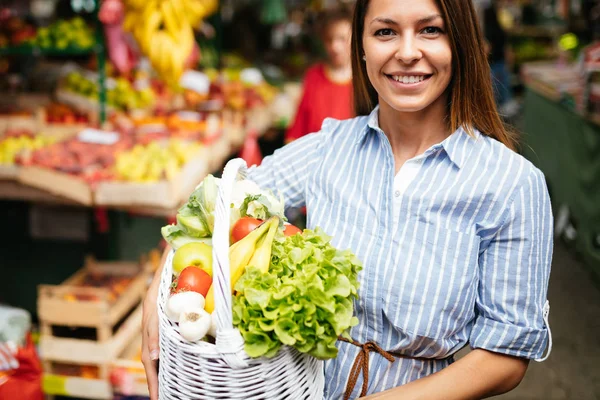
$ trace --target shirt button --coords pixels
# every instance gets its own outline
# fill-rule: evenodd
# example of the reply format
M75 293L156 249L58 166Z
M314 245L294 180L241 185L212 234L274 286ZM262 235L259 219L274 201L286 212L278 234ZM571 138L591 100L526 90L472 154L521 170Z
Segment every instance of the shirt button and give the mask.
M401 193L399 190L396 190L394 194L396 198L397 197L400 197Z

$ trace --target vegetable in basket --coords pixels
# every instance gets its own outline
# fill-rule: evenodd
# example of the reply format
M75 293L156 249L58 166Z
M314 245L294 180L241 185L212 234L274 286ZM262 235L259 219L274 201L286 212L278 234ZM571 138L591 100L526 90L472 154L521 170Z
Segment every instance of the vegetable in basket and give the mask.
M271 262L267 272L250 265L235 286L236 294L233 307L233 322L244 336L245 350L251 357L274 356L282 345L288 345L320 359L334 358L337 354L336 341L340 335L347 336L347 330L359 322L353 315L353 299L357 298L358 283L357 276L362 267L360 262L349 250L339 251L330 244L331 238L318 228L314 230L305 230L303 234L277 240L273 242Z
M209 174L189 197L188 202L177 211L177 224L164 226L161 231L162 235L169 244L175 249L191 242L203 242L210 243L214 227L214 211L220 179ZM247 180L237 181L234 186L232 194L231 226L234 226L237 220L242 217L252 217L265 220L272 216L278 216L284 221L284 205L282 197L277 198L271 191L261 189L254 182Z
M271 257L271 250L274 237L279 225L279 217L272 217L241 240L232 245L229 250L230 270L230 277L232 290L248 266L252 265L262 271L268 270ZM211 313L214 311L214 293L212 285L206 297L205 310Z

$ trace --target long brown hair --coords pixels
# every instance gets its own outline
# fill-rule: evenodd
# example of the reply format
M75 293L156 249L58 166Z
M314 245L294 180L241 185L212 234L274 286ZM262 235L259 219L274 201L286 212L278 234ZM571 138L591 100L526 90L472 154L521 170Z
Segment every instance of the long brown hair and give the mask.
M472 1L468 0L435 0L444 20L451 45L453 76L449 85L448 123L451 133L462 126L469 134L473 135L473 128L501 142L511 149L516 150L516 134L507 130L498 114L494 98L491 77L491 73L484 47L484 42ZM368 115L378 103L378 95L368 78L365 62L361 59L364 53L363 42L364 22L370 0L357 0L352 25L352 64L355 115Z

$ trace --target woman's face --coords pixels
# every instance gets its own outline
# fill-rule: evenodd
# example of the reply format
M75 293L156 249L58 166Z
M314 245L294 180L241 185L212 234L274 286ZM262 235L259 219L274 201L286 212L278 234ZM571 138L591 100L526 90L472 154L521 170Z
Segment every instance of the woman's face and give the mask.
M324 45L328 58L329 63L335 68L349 67L351 63L350 41L351 35L351 24L349 21L341 20L333 23L325 30L323 38Z
M369 79L379 96L379 103L401 112L414 112L423 110L435 104L445 107L446 99L445 92L451 79L452 71L452 53L449 39L442 16L434 0L371 0L365 17L363 39L363 45L366 58L366 68Z

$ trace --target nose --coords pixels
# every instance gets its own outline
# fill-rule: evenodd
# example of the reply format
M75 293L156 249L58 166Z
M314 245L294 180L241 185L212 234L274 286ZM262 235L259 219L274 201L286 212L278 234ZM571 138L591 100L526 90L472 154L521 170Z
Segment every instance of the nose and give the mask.
M416 39L411 35L404 35L400 42L400 46L397 51L395 55L396 59L405 63L410 64L418 60L423 56L418 46Z

